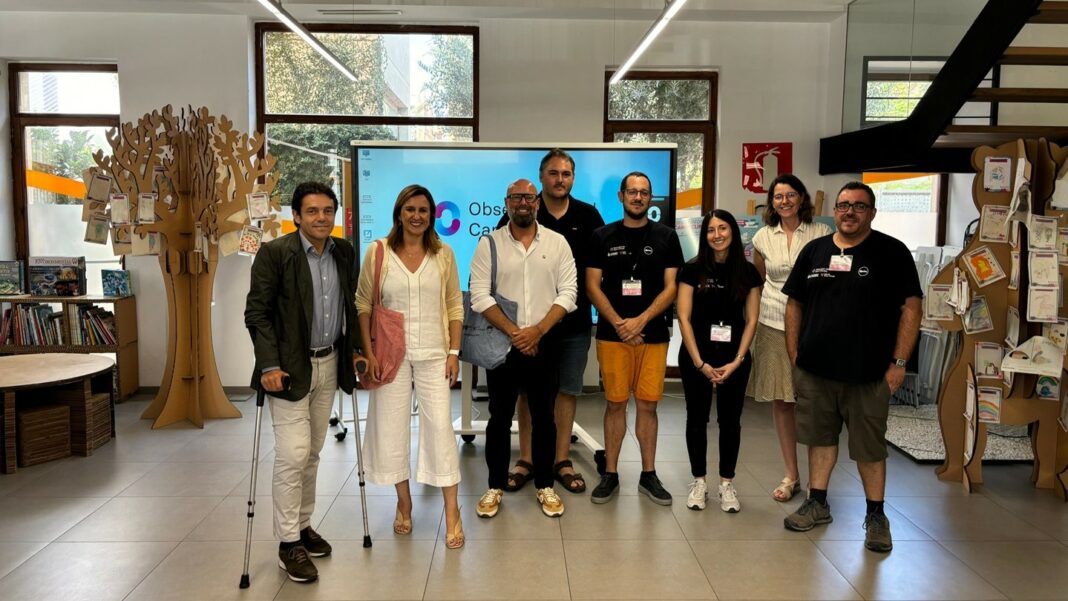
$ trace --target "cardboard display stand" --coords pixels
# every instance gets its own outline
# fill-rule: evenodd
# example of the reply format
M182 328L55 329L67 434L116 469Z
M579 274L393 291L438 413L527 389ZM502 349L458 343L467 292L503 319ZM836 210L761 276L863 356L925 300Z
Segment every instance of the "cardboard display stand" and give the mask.
M167 358L159 393L141 417L154 420L153 429L187 419L201 428L205 418L241 417L224 392L217 370L212 341L211 306L219 253L235 252L242 229L250 223L246 208L248 195L255 192L273 193L278 175L271 173L277 159L263 152L265 137L262 133L247 134L237 131L225 116L215 117L205 108L183 110L176 115L169 105L108 133L111 155L98 150L91 176L102 175L111 178L111 191L128 195L129 213L138 217L137 222L126 225L114 224L112 232L133 243L120 248L116 241L116 254L146 249L145 237L160 244L149 251L158 255L167 301ZM280 226L275 213L260 222L260 228L276 236ZM270 206L275 212L281 209L278 199L272 196Z
M985 241L977 234L956 260L934 278L933 284L952 284L956 267L968 278L971 294L985 297L994 326L991 330L967 334L960 315L937 323L946 330L963 336L962 352L945 376L939 398L939 417L947 458L935 472L941 480L961 482L969 492L982 482L982 459L987 440L987 424L968 414L966 389L974 369L976 342L1005 344L1008 306L1017 307L1020 316L1019 343L1042 334L1043 324L1028 320L1028 291L1030 284L1028 237L1032 232L1027 223L1022 223L1017 236L1011 236L1004 243ZM982 215L985 206L1010 206L1017 183L1018 165L1023 158L1030 166L1022 172L1030 185L1030 211L1032 215L1056 218L1060 227L1068 227L1068 211L1052 208L1050 201L1068 156L1068 150L1040 139L1011 141L996 148L985 146L974 150L972 164L977 173L973 186L973 200ZM1068 435L1057 422L1068 382L1065 377L1068 359L1067 355L1061 365L1060 393L1056 400L1041 398L1036 389L1040 376L1018 372L1012 379L984 380L979 385L1001 387L1000 424L1030 425L1034 459L1032 481L1037 488L1049 489L1068 501ZM1019 252L1019 283L1014 289L1010 287L1011 277L990 281L980 288L976 273L966 265L969 254L985 246L1007 274L1011 270L1013 250ZM1012 181L1007 190L989 191L984 184L984 167L987 157L1006 157L1011 159ZM1068 263L1057 266L1061 277L1068 282ZM1062 300L1059 317L1068 317L1068 306ZM1058 184L1068 187L1068 179L1061 178Z

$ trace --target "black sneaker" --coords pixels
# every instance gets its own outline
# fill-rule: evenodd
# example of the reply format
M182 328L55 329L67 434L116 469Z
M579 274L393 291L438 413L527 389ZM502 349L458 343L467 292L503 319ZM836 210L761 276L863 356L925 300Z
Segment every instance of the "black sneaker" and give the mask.
M591 494L591 502L598 504L606 503L618 492L619 486L619 478L617 473L607 473L601 476L600 482L594 489Z
M833 521L830 511L830 507L828 503L823 503L811 498L806 498L797 511L784 518L784 527L789 530L800 532L806 532L813 529L816 525L829 523Z
M318 573L316 568L309 557L307 551L303 545L298 544L291 547L279 549L279 567L284 570L290 580L301 583L307 583L315 581L318 577Z
M672 496L662 485L658 477L654 473L640 476L638 487L638 491L648 497L656 504L667 506L672 504Z
M864 523L864 527L866 531L865 542L865 547L871 551L880 552L888 552L892 550L892 541L889 522L885 514L868 514L865 519Z
M309 526L300 532L300 539L301 543L311 557L320 557L329 556L332 551L331 545Z

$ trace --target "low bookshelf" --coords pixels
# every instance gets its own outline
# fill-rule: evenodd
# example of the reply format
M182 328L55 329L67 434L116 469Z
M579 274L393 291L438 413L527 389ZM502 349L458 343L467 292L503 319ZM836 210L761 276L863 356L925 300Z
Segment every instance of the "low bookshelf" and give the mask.
M137 391L139 384L138 351L137 344L138 334L135 296L114 297L100 296L44 296L19 295L15 296L0 296L0 308L5 310L16 305L39 304L62 305L64 344L15 344L9 339L7 344L0 344L0 354L59 353L109 353L115 355L116 373L116 398L123 401ZM73 344L72 330L77 324L73 322L80 313L79 308L86 305L102 306L111 305L114 316L114 330L115 344ZM0 311L1 319L4 311Z

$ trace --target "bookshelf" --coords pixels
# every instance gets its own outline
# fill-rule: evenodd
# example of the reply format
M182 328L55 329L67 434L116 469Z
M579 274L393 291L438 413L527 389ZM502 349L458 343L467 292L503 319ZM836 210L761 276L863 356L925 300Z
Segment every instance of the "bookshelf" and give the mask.
M88 305L112 305L116 344L74 344L48 345L0 344L0 355L43 353L113 353L116 357L116 398L121 401L135 393L139 385L136 302L134 296L117 297L95 296L46 296L17 295L13 296L0 296L0 307L5 309L14 305L38 303L62 305L65 342L70 342L72 329L75 325L72 321L78 314L78 307Z

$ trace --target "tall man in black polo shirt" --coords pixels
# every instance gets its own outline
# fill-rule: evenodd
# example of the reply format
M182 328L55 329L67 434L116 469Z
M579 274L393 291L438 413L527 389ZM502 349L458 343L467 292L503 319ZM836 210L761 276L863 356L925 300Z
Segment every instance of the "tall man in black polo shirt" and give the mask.
M597 350L607 402L604 422L606 457L606 472L591 495L592 503L607 503L618 490L617 461L626 429L626 407L632 392L637 406L635 429L641 452L642 470L637 489L657 504L670 505L673 499L655 474L655 453L658 426L656 404L662 397L671 319L670 309L676 294L676 273L683 263L681 245L674 229L648 219L652 193L649 177L639 172L632 172L623 178L618 195L624 209L624 219L597 229L591 242L586 273L587 294L598 311Z
M556 328L560 336L558 345L559 389L554 408L557 431L556 450L553 469L554 476L569 492L580 493L586 491L586 484L581 474L576 473L569 458L571 438L576 408L576 396L582 392L583 378L589 351L592 324L591 305L585 290L584 278L589 240L596 229L605 224L596 207L570 196L576 172L574 159L564 150L557 148L549 151L541 160L539 174L541 189L537 223L564 236L574 257L579 278L575 311L567 314ZM530 477L532 469L531 420L525 393L519 396L518 413L520 457L509 476L508 491L518 491ZM504 215L498 224L498 228L508 224L508 216Z
M787 529L803 532L832 521L827 495L830 474L837 460L839 435L844 422L849 432L849 455L857 464L867 499L865 548L885 553L893 548L888 519L883 510L887 454L885 438L889 400L905 378L905 366L918 338L922 293L912 255L902 242L870 228L876 213L874 192L861 182L850 182L841 189L834 206L837 232L811 241L801 252L783 289L788 298L785 319L786 349L793 363L798 441L809 446L810 494L798 510L783 520Z

